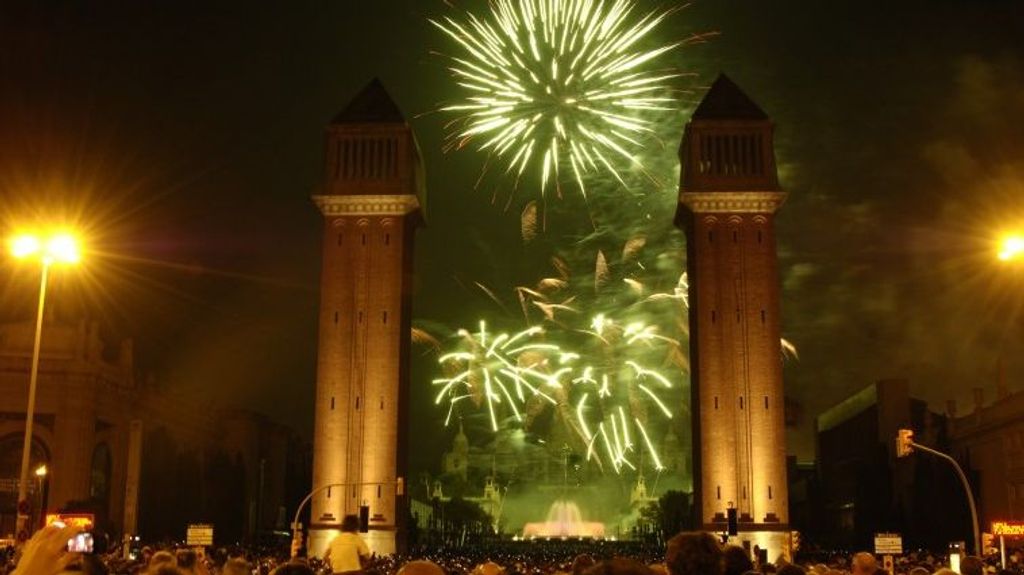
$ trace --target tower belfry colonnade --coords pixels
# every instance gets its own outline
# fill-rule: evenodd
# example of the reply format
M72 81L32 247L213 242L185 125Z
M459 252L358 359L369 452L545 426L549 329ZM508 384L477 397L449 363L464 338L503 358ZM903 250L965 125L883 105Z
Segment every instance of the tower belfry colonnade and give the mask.
M408 404L411 288L414 231L423 219L421 205L422 167L413 132L382 85L375 79L330 123L326 133L323 187L313 198L324 220L313 470L313 486L344 485L323 490L312 497L309 552L321 556L346 515L368 511L369 532L364 536L372 551L381 554L394 553L403 517L396 502L396 485L404 475L404 411Z
M686 232L690 312L690 346L695 474L695 501L702 530L725 531L730 508L735 509L742 538L776 551L784 547L788 526L788 500L780 330L779 282L774 227L775 213L785 199L777 178L773 146L773 125L765 113L723 74L716 80L686 126L680 150L681 182L676 223Z

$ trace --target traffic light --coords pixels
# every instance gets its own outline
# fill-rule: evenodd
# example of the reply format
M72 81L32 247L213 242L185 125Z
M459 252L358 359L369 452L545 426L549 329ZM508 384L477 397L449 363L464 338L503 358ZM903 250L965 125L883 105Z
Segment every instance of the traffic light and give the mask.
M910 455L913 451L913 430L909 429L899 429L896 441L896 455L900 458Z
M361 505L359 508L359 531L363 533L367 533L369 529L369 505Z
M727 532L729 536L736 536L738 533L738 524L737 509L733 507L727 508Z
M982 544L983 554L987 555L998 551L993 534L984 532L981 534L982 540Z

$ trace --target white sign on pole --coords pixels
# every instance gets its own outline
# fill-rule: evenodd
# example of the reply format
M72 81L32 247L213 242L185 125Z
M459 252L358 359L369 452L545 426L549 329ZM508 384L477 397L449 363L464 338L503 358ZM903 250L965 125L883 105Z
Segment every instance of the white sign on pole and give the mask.
M902 538L899 533L877 533L874 538L875 544L875 554L880 555L900 555L903 553Z
M211 524L190 524L187 528L186 544L190 546L206 546L213 545L214 526Z

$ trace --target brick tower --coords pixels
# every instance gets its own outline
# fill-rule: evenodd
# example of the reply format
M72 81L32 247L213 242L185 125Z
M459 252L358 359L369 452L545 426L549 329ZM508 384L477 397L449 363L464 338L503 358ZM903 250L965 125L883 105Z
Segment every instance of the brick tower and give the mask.
M375 553L393 553L396 549L396 534L402 518L396 505L396 483L403 477L405 408L408 396L408 356L410 340L410 287L414 233L422 218L419 196L423 173L413 132L382 85L375 79L332 121L326 132L324 183L320 194L313 197L324 219L318 359L313 466L313 489L340 484L320 492L312 499L309 552L321 555L346 514L359 514L362 506L368 507L369 531L364 537Z
M788 500L782 371L781 366L779 284L774 227L775 213L787 196L778 185L773 147L773 125L765 113L723 74L714 83L687 124L680 149L681 187L676 222L686 231L690 313L690 354L692 366L692 403L694 416L695 500L702 530L725 531L730 506L736 508L741 539L775 550L784 549L788 518Z

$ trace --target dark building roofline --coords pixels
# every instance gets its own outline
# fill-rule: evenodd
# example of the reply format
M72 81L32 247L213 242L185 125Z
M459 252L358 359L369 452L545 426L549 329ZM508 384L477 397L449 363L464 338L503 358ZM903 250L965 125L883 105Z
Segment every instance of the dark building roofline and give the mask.
M720 74L706 94L692 115L692 120L768 120L767 114L752 100L730 79L724 74Z
M405 124L406 120L393 100L378 78L374 78L363 90L350 101L346 108L336 115L332 121L331 125L346 124L375 123Z

